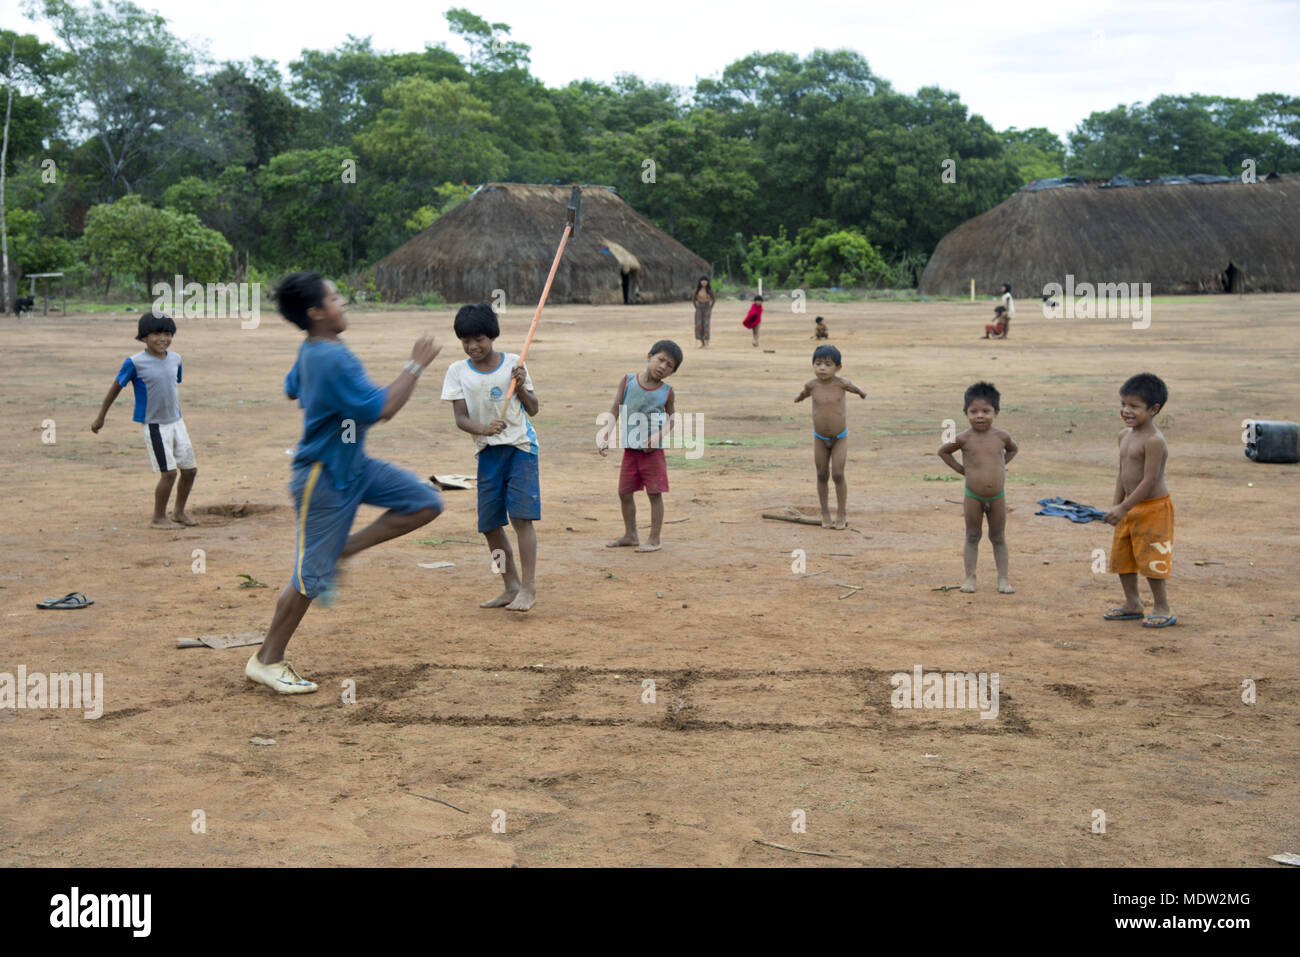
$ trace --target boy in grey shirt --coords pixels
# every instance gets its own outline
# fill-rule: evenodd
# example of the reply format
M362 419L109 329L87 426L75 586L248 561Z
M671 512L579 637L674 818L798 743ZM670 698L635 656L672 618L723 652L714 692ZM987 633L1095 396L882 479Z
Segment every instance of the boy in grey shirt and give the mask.
M154 472L161 473L155 492L155 507L151 526L157 528L174 528L197 525L185 508L197 471L194 453L180 411L177 385L182 377L181 356L167 349L177 329L172 317L155 315L151 310L139 319L137 340L145 342L146 349L126 359L109 390L91 430L96 434L103 427L108 410L128 383L133 384L135 400L133 420L141 425ZM167 518L166 507L179 469L181 477L176 496L174 520Z

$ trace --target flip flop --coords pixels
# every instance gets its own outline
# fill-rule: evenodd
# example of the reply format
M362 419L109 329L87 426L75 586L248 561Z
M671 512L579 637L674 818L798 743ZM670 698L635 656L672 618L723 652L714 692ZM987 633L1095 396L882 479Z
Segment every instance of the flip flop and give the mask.
M1104 620L1115 621L1137 620L1144 618L1144 614L1117 607L1110 610L1102 616Z
M1145 619L1143 623L1143 627L1148 628L1162 628L1171 626L1177 623L1177 616L1169 615L1167 616L1152 616Z
M38 609L74 609L83 608L94 604L93 600L88 599L83 593L69 593L61 598L42 601L37 603Z

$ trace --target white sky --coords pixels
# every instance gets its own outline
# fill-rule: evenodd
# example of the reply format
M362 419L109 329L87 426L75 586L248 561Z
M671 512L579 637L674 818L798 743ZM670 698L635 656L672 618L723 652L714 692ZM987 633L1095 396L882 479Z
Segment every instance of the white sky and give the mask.
M864 55L874 72L905 93L933 84L957 92L966 106L998 128L1043 126L1063 136L1092 111L1150 99L1162 93L1205 93L1250 98L1261 92L1300 93L1296 48L1300 39L1300 3L1295 0L1087 0L1066 3L1038 0L758 0L722 4L666 0L448 0L430 4L405 0L143 0L137 4L167 16L175 35L205 41L214 59L247 59L255 54L285 65L304 48L331 49L351 34L370 37L377 50L410 51L441 43L462 56L466 47L449 33L442 11L461 5L487 20L511 25L511 38L531 45L532 72L551 87L584 77L609 82L619 71L687 87L751 52L786 51L805 55L814 49L848 47ZM48 26L26 18L16 0L0 0L0 24L52 40Z

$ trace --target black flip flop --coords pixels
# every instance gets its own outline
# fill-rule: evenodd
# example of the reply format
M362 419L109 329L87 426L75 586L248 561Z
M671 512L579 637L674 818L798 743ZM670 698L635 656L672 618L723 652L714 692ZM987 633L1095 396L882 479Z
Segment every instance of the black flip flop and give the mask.
M94 604L93 600L88 599L83 593L69 593L61 598L48 600L36 603L39 609L73 609L84 608Z

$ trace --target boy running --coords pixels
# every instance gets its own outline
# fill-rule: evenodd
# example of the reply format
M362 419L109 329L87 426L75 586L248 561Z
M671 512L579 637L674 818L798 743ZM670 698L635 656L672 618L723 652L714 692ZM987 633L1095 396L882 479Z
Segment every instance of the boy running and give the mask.
M500 595L479 605L526 612L535 604L535 576L537 540L533 522L540 519L540 496L537 437L529 417L537 415L539 404L530 376L517 355L499 353L493 346L500 333L497 315L489 303L462 306L454 319L454 329L468 358L451 364L446 372L441 398L452 403L457 427L475 437L477 460L478 531L485 535L495 569L503 574L504 588ZM505 528L507 521L516 529L522 569L520 574ZM506 410L499 408L512 377L515 381L515 392Z
M133 384L135 402L133 420L141 424L153 471L161 474L155 489L155 504L151 527L172 529L199 524L186 513L186 506L197 472L194 451L181 415L177 385L182 381L182 358L168 348L177 330L173 318L151 312L143 313L138 323L137 340L145 342L145 349L125 360L108 392L97 417L89 428L97 434L104 425L107 412L127 383ZM174 521L167 516L166 507L179 469L181 476L176 495Z
M621 379L610 414L622 430L621 443L624 450L618 489L626 534L606 547L634 546L637 552L659 551L664 512L663 494L669 490L664 443L671 431L675 407L675 392L663 381L680 367L683 357L680 347L670 340L659 340L651 348L645 373L629 373ZM647 544L639 544L636 520L635 493L644 488L650 503L651 531ZM609 446L608 426L598 434L598 452L604 457Z
M966 536L963 556L965 581L960 590L969 593L976 592L976 572L978 548L982 533L984 515L988 515L988 536L993 549L998 579L998 592L1004 594L1015 593L1008 579L1009 555L1004 535L1007 512L1005 497L1005 468L1018 452L1018 446L1007 432L992 425L999 411L1000 397L998 390L990 383L978 382L967 389L964 396L964 409L971 427L940 447L938 454L949 467L965 476L964 505ZM958 450L962 450L962 462L958 463L952 454Z
M1168 604L1167 585L1172 563L1174 512L1164 474L1168 454L1167 443L1152 421L1168 400L1166 383L1152 373L1142 373L1129 378L1120 388L1121 417L1127 427L1118 434L1119 464L1112 508L1103 519L1115 527L1110 560L1110 571L1119 575L1125 598L1124 604L1102 615L1107 620L1143 620L1143 627L1160 628L1174 625L1177 621ZM1139 573L1146 578L1154 601L1153 615L1145 616L1137 582Z
M318 685L299 676L284 658L285 648L314 598L332 589L340 562L363 550L416 529L432 521L442 510L441 498L433 488L409 472L364 454L365 433L374 423L391 419L409 400L421 374L441 350L431 337L422 337L414 344L410 360L387 389L374 386L360 362L339 337L347 327L345 302L334 284L313 272L298 272L285 277L275 291L278 308L284 318L308 334L284 383L285 394L303 408L304 429L293 458L290 488L296 511L297 544L291 581L282 591L261 649L246 662L245 677L285 695L316 692ZM361 503L388 509L371 524L349 536L354 515Z

